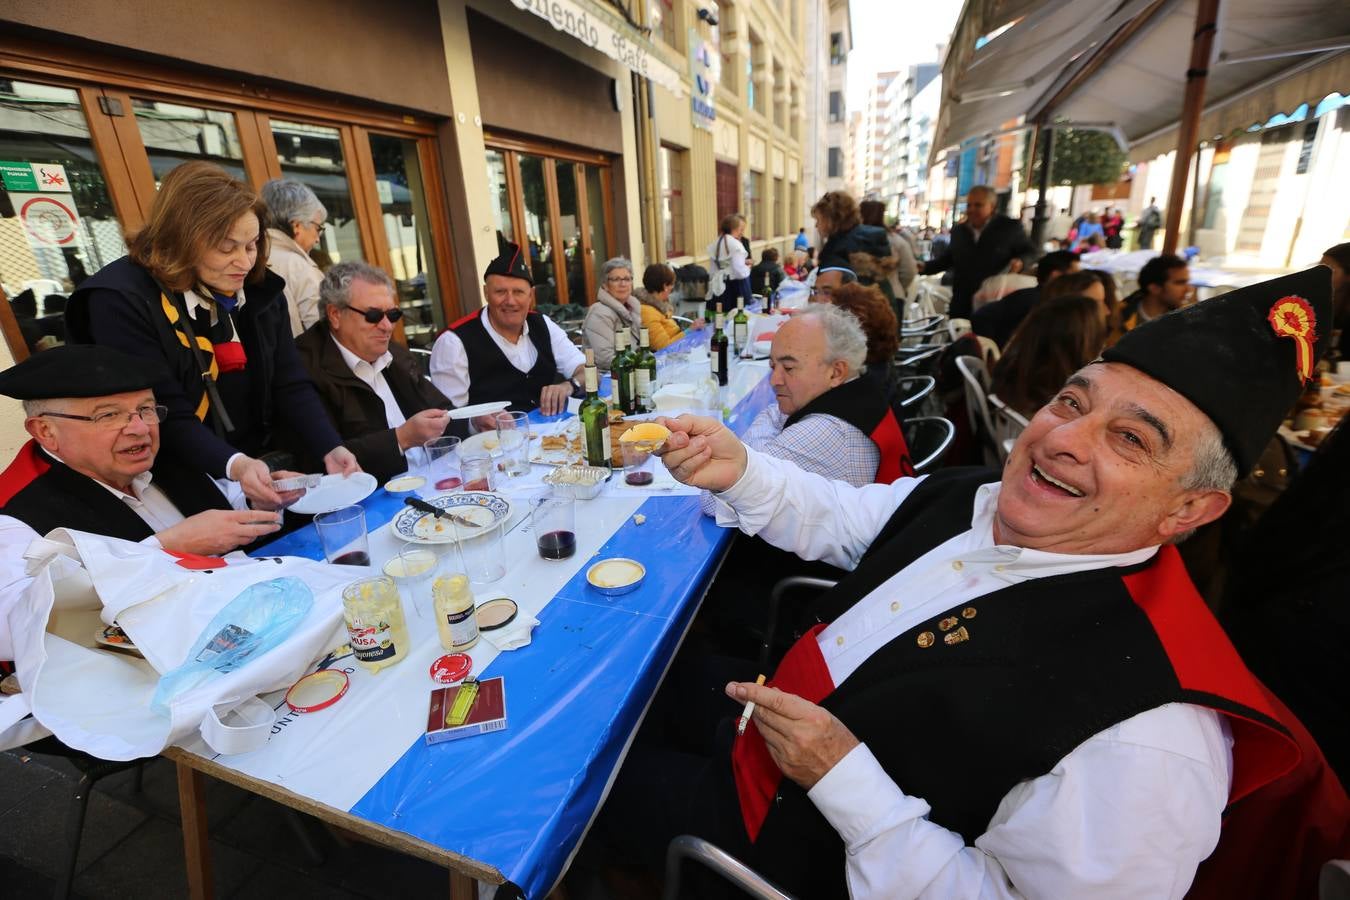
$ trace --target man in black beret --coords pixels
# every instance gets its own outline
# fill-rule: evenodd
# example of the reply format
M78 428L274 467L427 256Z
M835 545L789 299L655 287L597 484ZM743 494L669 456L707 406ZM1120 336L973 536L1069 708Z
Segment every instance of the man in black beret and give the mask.
M1232 482L1251 467L1316 368L1331 333L1330 272L1319 268L1252 286L1145 323L1072 377L1021 434L1002 472L961 468L864 488L827 480L744 447L721 422L685 416L671 421L663 459L678 480L715 492L719 520L808 559L822 559L851 572L810 606L798 639L763 686L751 682L752 668L725 686L727 716L754 700L753 721L726 753L675 766L667 747L657 767L635 750L611 795L606 834L638 853L640 834L654 850L680 832L708 837L796 896L815 898L1005 896L1078 897L1301 896L1314 892L1317 867L1348 849L1350 801L1334 778L1294 816L1265 831L1257 852L1242 852L1239 823L1272 797L1289 798L1323 759L1289 712L1249 673L1191 583L1173 545L1229 508Z
M484 274L485 308L453 326L439 337L433 347L430 369L432 382L456 407L505 400L514 410L528 411L538 407L546 416L562 413L584 370L584 356L554 321L532 310L533 282L521 247L505 242L502 253L490 263Z
M168 551L212 556L228 552L278 530L281 516L274 510L248 508L241 490L232 482L219 483L202 471L159 456L159 425L166 408L157 404L151 387L162 374L158 363L100 345L66 345L39 353L0 373L0 393L23 401L26 429L40 448L37 468L49 467L10 499L0 511L24 522L41 535L62 527L135 541L154 541ZM285 492L281 499L293 503L303 492Z

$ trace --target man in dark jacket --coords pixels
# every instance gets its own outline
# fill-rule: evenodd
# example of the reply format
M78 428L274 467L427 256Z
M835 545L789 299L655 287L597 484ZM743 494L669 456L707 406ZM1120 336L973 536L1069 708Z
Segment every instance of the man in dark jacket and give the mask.
M780 255L778 250L774 248L768 248L763 251L760 262L751 268L750 276L752 293L767 297L776 290L785 277L785 273L779 262Z
M468 436L467 422L450 418L451 402L424 377L412 352L390 339L402 312L396 302L393 283L385 272L361 262L343 262L329 269L320 287L321 319L296 341L300 356L318 389L320 397L346 446L366 470L382 481L407 470L406 452L444 434ZM489 416L475 423L486 430L495 427Z
M972 298L984 279L1003 271L1013 258L1021 258L1028 264L1037 252L1019 222L1006 216L994 214L995 193L988 186L975 186L968 191L966 218L952 229L950 242L945 251L939 252L935 249L933 258L919 267L922 274L933 274L951 270L954 274L953 292L948 314L956 318L969 318L972 310Z

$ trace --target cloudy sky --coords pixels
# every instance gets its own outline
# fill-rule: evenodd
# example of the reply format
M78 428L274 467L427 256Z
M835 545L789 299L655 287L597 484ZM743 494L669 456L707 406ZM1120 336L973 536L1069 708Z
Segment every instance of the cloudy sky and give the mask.
M937 45L946 41L958 18L962 7L962 0L850 0L854 48L848 62L848 107L851 111L865 108L867 90L877 72L903 68L918 63L939 61Z

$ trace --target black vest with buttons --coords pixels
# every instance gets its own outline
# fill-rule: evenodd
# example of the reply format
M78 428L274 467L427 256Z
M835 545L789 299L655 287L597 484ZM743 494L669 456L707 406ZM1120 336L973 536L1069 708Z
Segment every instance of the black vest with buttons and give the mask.
M1094 735L1141 712L1176 701L1215 705L1212 697L1185 692L1150 621L1132 599L1121 577L1154 564L1152 560L1140 565L1045 577L1010 586L954 607L920 623L874 653L821 703L863 741L902 790L931 804L930 821L962 835L968 844L985 831L1002 798L1018 783L1046 774L1068 753ZM810 610L813 621L829 622L928 551L969 528L977 488L998 478L988 469L946 469L932 475L911 494L878 535L857 568ZM747 862L793 895L813 898L846 897L844 843L798 785L784 778Z
M539 406L541 392L544 387L565 380L556 370L556 363L544 317L540 313L528 313L526 324L528 337L537 350L538 358L528 373L523 373L513 365L489 333L483 320L486 313L472 317L454 329L463 344L469 366L469 404L507 400L513 410L530 411Z

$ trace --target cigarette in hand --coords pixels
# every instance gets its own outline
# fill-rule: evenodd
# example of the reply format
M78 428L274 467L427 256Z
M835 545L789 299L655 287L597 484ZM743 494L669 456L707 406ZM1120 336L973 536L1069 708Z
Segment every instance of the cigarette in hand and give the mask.
M752 700L747 702L741 715L737 723L736 731L738 735L743 735L746 729L755 709L755 702ZM755 682L757 686L762 686L766 679L765 674L759 674Z

